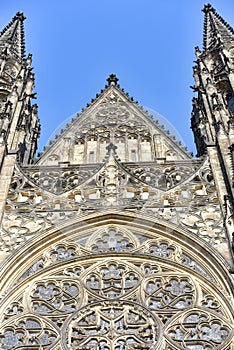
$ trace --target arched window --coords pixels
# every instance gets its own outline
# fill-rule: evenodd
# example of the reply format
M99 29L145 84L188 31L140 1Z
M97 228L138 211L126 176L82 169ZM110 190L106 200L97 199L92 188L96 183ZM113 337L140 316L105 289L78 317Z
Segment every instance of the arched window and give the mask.
M131 157L130 161L135 162L136 162L136 150L131 150L131 152L130 159Z
M95 153L94 155L94 151L90 151L89 154L89 163L94 163L95 159L94 158Z

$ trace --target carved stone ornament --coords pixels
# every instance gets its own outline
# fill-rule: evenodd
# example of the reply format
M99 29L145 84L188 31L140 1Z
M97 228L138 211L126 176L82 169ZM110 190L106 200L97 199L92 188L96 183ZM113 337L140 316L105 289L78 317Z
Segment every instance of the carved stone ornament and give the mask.
M234 141L234 119L233 72L234 32L209 4L204 7L204 51L196 47L197 60L194 69L195 85L191 87L197 95L193 100L192 125L199 157L194 158L161 123L158 113L151 115L121 88L115 74L111 74L104 89L51 140L39 157L35 158L40 128L36 105L31 102L36 97L31 55L25 58L23 14L19 12L0 34L0 215L0 350L234 350L233 305L233 259L234 239L233 217Z
M128 119L130 115L128 108L123 104L119 103L117 105L110 103L111 104L106 104L100 108L96 114L96 118L97 118L99 122L110 124L116 123L116 124L120 122L120 121L124 121Z
M172 241L167 241L160 237L149 240L138 234L138 241L131 240L134 233L114 225L109 225L103 229L103 240L100 228L93 235L99 243L95 246L91 244L92 240L84 236L77 240L83 244L65 242L44 251L43 255L24 273L16 284L0 304L2 311L0 333L1 349L35 349L118 350L135 349L162 350L171 349L214 350L228 349L233 335L229 302L223 289L221 298L220 291L223 287L212 272L207 271L207 266L199 267L199 263L194 261L189 252ZM128 250L124 244L121 250L115 248L123 238L130 245ZM105 260L96 253L98 246L98 253L105 252ZM139 241L145 242L142 246ZM151 258L147 257L147 251Z
M113 349L117 350L130 349L154 349L159 341L159 320L145 308L135 303L118 300L114 302L106 302L94 303L90 306L82 309L68 320L67 325L68 332L66 349L75 349L79 350L98 349L109 350Z
M53 167L39 170L21 169L16 168L9 191L1 229L0 245L7 253L21 245L33 235L42 231L58 223L81 215L83 210L94 210L111 207L128 210L134 209L161 220L169 221L177 226L183 227L191 231L211 245L220 250L225 241L225 234L217 192L211 173L210 167L207 161L203 164L195 163L190 171L188 166L180 168L179 164L156 166L152 167L131 165L124 166L120 164L114 152L111 148L107 161L100 167L59 168ZM112 234L112 241L116 240Z

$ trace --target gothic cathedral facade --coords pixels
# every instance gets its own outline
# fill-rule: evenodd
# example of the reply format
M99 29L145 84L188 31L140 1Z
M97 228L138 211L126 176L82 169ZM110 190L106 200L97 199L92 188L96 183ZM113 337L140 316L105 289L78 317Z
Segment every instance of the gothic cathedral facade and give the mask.
M111 74L104 89L55 138L39 157L35 158L40 128L36 104L32 104L34 80L31 64L31 55L25 57L24 32L24 16L19 12L0 34L0 212L1 216L0 241L0 349L57 350L233 350L234 236L234 31L210 4L204 7L204 49L196 48L195 78L193 106L191 123L197 149L197 157L193 158L167 131L121 88L115 75Z

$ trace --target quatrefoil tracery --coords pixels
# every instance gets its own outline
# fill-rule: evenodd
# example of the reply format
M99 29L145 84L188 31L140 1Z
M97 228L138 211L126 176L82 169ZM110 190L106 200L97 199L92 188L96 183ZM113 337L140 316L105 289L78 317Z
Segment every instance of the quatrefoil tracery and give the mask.
M231 336L231 332L226 315L211 288L182 269L178 272L170 262L165 262L164 254L174 254L173 249L159 241L154 243L155 254L163 255L163 261L154 262L150 263L148 259L124 257L117 260L107 256L104 261L96 258L92 258L75 262L70 254L74 251L60 248L56 257L59 267L54 266L49 274L49 279L46 272L40 279L37 273L34 282L21 298L9 305L4 313L3 326L0 332L0 338L3 345L10 341L16 344L14 348L27 349L21 345L17 345L16 338L21 336L13 329L8 328L9 321L21 319L27 310L22 306L26 300L31 314L37 315L49 322L43 327L47 330L51 324L52 334L59 326L62 337L61 349L78 350L103 349L107 350L144 349L152 350L156 349L165 350L168 342L168 348L175 349L196 349L195 345L200 350L210 349L221 350L221 341L226 344ZM56 349L50 344L46 344L42 349ZM199 340L199 345L195 344L194 336ZM223 323L217 323L221 317ZM195 332L191 338L191 329ZM12 349L4 345L6 350Z
M128 294L139 286L141 278L141 275L133 266L122 263L116 263L115 261L111 261L106 264L100 264L90 271L85 278L85 283L88 289L94 293L105 298L112 299L119 298L127 294Z

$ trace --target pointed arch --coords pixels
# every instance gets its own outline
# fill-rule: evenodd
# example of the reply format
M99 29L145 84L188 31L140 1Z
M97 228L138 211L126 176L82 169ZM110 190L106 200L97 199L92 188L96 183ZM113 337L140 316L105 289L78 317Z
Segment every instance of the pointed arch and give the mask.
M86 349L100 342L108 349L112 346L132 344L150 349L149 343L151 338L155 349L164 349L166 343L173 349L177 346L183 349L194 341L187 342L188 320L193 320L193 328L198 330L203 325L205 316L207 334L216 330L218 338L201 336L200 343L209 346L224 344L230 344L232 333L231 329L232 309L229 297L231 293L227 267L221 257L215 254L193 234L160 220L155 221L150 217L128 212L104 212L84 214L81 218L45 231L31 240L9 260L5 264L2 271L2 287L5 291L5 297L0 304L2 327L0 331L0 338L3 344L9 335L17 349L16 334L19 329L25 334L25 346L30 344L29 337L32 323L42 336L37 338L38 344L45 338L44 332L49 334L50 341L45 342L45 349L56 349L58 345L63 349ZM116 333L113 339L103 335L92 321L92 317L100 319L102 329L106 327L111 331L113 321L115 329L122 327L122 335ZM108 316L111 309L115 315L122 314L127 323L132 322L129 317L135 317L134 326L127 325L117 317ZM177 329L185 329L184 341L177 337ZM88 328L84 327L86 318L91 319ZM145 326L138 332L134 331L140 324Z

